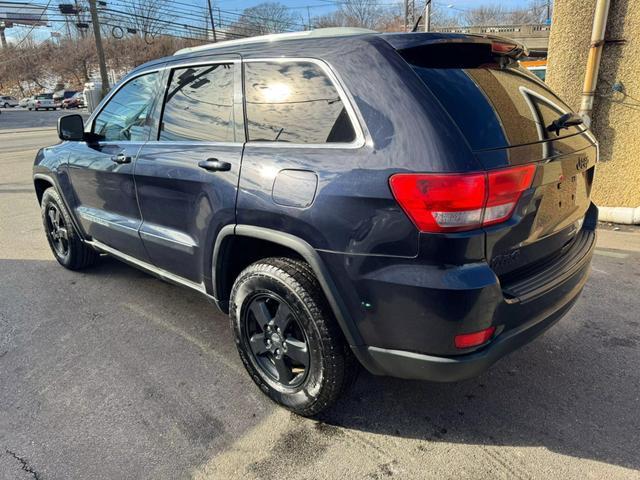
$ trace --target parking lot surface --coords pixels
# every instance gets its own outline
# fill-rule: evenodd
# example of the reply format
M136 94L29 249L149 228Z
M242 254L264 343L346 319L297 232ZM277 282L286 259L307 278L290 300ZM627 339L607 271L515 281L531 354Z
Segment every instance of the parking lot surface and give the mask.
M80 272L66 271L55 262L46 243L31 180L31 165L37 148L56 142L55 131L11 131L2 123L0 139L0 478L81 479L241 478L260 479L506 478L640 479L640 252L637 248L637 231L621 242L614 231L602 234L589 283L572 312L541 338L509 356L479 378L454 384L411 382L362 374L346 396L318 420L303 419L275 406L260 393L245 373L234 347L227 318L199 294L162 282L106 256L95 268Z

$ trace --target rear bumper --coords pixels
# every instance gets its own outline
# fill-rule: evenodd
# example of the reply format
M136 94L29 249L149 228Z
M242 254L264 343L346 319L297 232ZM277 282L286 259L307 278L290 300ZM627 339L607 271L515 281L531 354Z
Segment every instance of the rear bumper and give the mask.
M498 328L497 334L488 344L474 351L457 355L433 355L412 351L385 347L367 346L353 346L353 351L362 364L373 374L390 376L407 379L416 379L440 382L451 382L471 378L483 372L502 357L533 340L561 319L571 308L577 300L588 278L596 237L595 232L588 232L588 241L582 245L582 255L570 268L562 270L562 275L555 281L549 283L544 291L538 290L535 296L530 296L525 300L503 299L493 311L493 318L489 321Z
M530 342L556 323L568 312L578 298L577 294L570 302L549 316L540 321L534 320L500 335L486 347L479 351L469 354L451 357L440 357L405 351L363 346L353 348L355 354L362 364L373 374L391 376L399 378L425 380L439 382L453 382L475 377L487 369L505 355Z
M425 265L410 259L337 255L323 255L349 307L363 342L352 346L352 350L363 365L373 374L443 382L456 381L476 376L504 356L536 338L566 314L578 298L588 278L596 237L597 208L592 207L582 229L571 246L563 256L518 280L503 284L486 262L464 263L460 265ZM453 340L456 335L484 330L490 326L496 326L496 334L488 344L466 350L455 349Z

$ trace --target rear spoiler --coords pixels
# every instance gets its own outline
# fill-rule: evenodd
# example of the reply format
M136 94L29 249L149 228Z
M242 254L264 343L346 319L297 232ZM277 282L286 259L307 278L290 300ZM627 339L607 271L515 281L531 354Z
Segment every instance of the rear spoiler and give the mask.
M437 33L419 33L404 33L382 34L381 37L395 49L401 53L409 51L420 47L439 46L450 45L452 48L455 44L464 45L480 45L485 44L491 47L491 53L496 56L508 57L514 60L529 56L529 51L524 45L509 38L491 35L481 34Z

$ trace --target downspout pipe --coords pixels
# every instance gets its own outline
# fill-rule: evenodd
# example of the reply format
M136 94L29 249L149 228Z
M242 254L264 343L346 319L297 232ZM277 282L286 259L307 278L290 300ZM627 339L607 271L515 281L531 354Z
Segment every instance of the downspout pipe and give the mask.
M588 127L591 123L591 116L596 88L602 52L605 41L605 34L610 6L610 0L596 0L596 5L593 24L591 41L586 68L581 104L579 113Z

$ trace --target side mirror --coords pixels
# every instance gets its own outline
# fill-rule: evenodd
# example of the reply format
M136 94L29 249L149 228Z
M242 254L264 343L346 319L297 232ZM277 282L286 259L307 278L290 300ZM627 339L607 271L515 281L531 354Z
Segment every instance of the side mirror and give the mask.
M82 141L84 138L84 122L82 116L78 114L74 114L68 115L59 118L57 126L58 135L61 140L76 141Z

